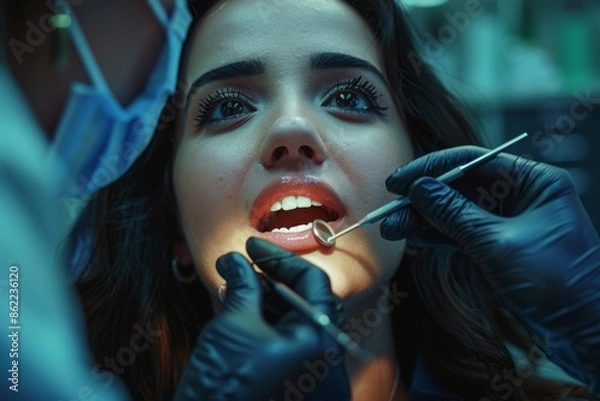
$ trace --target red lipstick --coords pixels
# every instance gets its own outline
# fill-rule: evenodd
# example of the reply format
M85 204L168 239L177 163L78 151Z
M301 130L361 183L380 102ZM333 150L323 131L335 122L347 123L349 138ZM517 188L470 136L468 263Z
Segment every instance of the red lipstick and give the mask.
M252 206L250 214L250 222L253 228L259 232L256 236L265 239L293 252L306 252L315 250L322 246L313 235L311 228L312 221L318 218L328 221L336 232L341 228L346 215L345 207L332 187L315 177L309 176L294 176L292 177L281 177L270 182L258 195Z

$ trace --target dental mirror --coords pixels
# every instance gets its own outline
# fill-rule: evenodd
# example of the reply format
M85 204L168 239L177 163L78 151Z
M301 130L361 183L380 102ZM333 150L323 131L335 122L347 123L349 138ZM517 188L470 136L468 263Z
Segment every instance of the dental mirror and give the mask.
M312 227L312 231L314 235L320 243L326 246L333 246L335 242L329 239L335 235L335 233L333 229L326 221L319 219L313 221Z

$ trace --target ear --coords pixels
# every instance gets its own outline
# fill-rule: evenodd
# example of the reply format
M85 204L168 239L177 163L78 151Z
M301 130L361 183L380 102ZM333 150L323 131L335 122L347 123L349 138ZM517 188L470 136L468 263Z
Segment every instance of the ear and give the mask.
M183 266L187 266L192 265L192 260L191 253L185 241L178 235L175 240L174 245L173 253L174 257L179 265Z

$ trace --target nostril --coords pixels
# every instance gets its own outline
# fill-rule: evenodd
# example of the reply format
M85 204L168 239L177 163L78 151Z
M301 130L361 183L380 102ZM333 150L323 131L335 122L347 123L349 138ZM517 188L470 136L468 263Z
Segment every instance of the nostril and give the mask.
M285 156L289 153L286 147L282 146L279 146L274 150L273 155L274 160L279 160Z
M299 148L299 152L302 156L303 155L309 159L313 159L315 152L311 147L304 145Z

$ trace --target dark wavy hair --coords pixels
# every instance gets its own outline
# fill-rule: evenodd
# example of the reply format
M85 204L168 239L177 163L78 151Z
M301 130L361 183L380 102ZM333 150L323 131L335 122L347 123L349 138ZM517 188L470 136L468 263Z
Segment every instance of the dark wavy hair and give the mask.
M148 148L122 178L99 191L88 205L77 225L74 235L91 235L93 244L89 260L77 284L85 313L91 348L100 367L108 370L106 358L118 358L142 327L154 331L148 348L128 358L117 372L136 399L168 399L173 394L199 331L212 316L207 292L198 279L192 284L180 284L170 270L173 245L178 236L178 220L171 180L171 165L174 153L174 124L177 108L169 103L163 113L159 127ZM406 255L394 279L412 294L396 311L394 332L404 381L409 386L416 349L422 355L439 378L453 391L467 399L481 398L509 400L538 399L561 393L543 384L525 378L523 385L502 396L493 388L493 380L505 370L515 371L515 365L504 343L510 325L501 313L491 285L480 269L458 254L442 250L430 250L421 252L413 251ZM456 99L441 83L429 65L420 57L416 38L404 10L393 0L346 0L365 20L376 37L385 59L385 71L417 156L441 149L462 145L483 143ZM219 1L190 1L198 22L211 6Z

